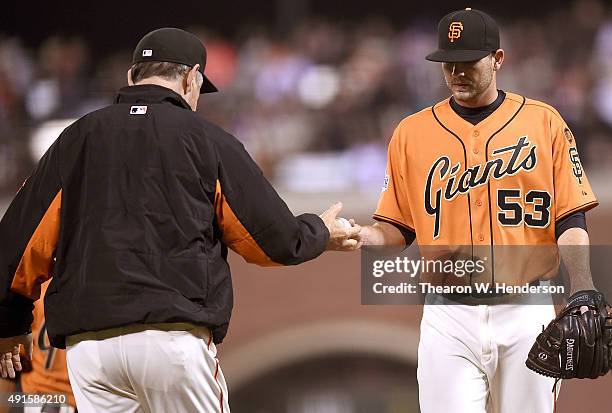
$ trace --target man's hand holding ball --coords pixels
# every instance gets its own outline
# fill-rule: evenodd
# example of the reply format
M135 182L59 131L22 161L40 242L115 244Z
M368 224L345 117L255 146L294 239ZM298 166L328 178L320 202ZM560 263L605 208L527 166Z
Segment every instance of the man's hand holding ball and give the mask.
M355 223L353 219L349 220L337 216L342 208L342 202L336 202L327 210L323 212L320 216L330 232L330 238L328 243L327 250L349 251L358 250L361 246L361 241L360 237L361 227Z

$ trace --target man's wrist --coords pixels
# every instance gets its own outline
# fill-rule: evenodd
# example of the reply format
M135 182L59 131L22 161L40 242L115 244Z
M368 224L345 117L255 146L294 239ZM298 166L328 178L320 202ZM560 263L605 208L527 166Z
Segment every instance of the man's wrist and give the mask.
M382 234L382 230L371 225L363 226L361 232L361 241L363 245L380 245L384 243Z
M570 289L570 297L577 293L581 291L591 291L593 290L597 291L597 290L592 282L590 283L582 283L575 286L573 284Z

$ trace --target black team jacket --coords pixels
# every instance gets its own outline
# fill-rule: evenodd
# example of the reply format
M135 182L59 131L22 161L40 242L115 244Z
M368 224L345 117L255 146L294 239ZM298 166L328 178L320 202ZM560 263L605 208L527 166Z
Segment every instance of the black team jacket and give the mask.
M133 324L185 322L208 327L212 330L215 344L221 342L226 334L233 304L232 283L227 260L228 246L251 262L261 265L293 265L315 258L323 252L329 238L329 232L320 218L314 214L293 215L237 139L193 112L180 96L169 89L153 85L138 85L121 89L115 104L86 115L64 130L40 161L35 171L17 194L0 223L0 337L9 337L29 332L32 320L33 301L39 298L41 283L53 276L45 298L46 323L51 345L64 349L66 336Z

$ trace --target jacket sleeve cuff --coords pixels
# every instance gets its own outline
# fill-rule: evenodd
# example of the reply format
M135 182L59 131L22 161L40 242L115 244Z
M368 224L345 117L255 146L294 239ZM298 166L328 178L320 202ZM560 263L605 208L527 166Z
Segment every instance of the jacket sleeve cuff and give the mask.
M314 259L325 251L330 238L330 233L323 221L317 214L305 213L297 217L303 230L302 233L304 238L305 238L312 243L312 247L307 249L310 253L306 260Z
M33 316L32 312L34 307L33 302L27 298L17 294L10 293L5 301L0 302L0 338L12 337L27 334L31 332L31 327L33 320Z

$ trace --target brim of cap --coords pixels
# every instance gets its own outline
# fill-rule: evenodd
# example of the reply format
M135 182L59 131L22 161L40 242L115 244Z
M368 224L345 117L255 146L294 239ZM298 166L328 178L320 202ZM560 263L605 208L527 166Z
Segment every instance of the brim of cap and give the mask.
M200 94L218 92L218 90L216 86L204 75L203 76L203 83L200 90Z
M491 53L490 51L476 50L438 50L426 56L426 60L437 62L470 62L479 60L483 58Z

